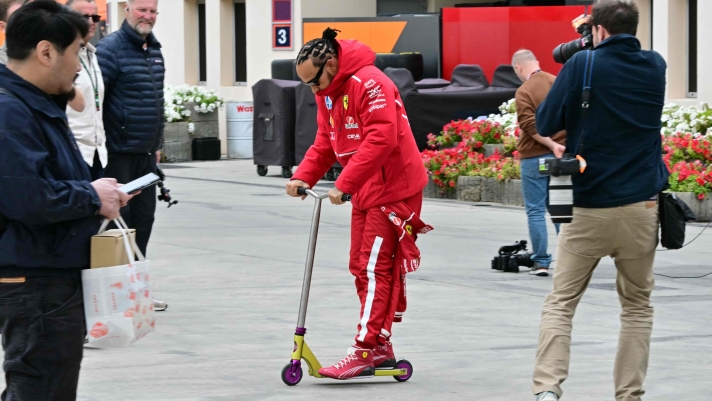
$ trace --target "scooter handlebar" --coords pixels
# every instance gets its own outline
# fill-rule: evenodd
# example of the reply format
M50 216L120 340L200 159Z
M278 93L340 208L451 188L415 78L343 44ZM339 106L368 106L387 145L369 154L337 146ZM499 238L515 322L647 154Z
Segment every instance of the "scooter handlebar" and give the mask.
M323 199L328 198L328 195L320 195L310 189L305 188L303 187L299 187L297 193L298 191L298 195L309 195L314 197L318 199ZM341 199L345 202L350 202L352 198L353 197L349 194L344 194Z

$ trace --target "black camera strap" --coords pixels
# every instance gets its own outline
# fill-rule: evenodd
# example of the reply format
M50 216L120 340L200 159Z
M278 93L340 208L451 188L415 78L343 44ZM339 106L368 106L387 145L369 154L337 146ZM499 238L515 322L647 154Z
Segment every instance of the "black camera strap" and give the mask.
M592 82L592 70L595 56L595 52L588 50L587 53L586 69L584 75L582 94L582 105L581 103L582 111L581 126L579 142L576 150L575 155L579 156L583 150L585 126L584 122L585 122L590 105Z

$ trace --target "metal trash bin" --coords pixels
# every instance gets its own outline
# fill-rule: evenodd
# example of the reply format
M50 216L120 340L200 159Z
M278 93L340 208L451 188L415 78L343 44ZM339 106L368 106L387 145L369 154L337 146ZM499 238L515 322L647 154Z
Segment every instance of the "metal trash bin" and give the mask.
M226 106L227 124L228 158L243 159L251 159L253 156L253 123L254 107L253 102L241 102L229 101Z

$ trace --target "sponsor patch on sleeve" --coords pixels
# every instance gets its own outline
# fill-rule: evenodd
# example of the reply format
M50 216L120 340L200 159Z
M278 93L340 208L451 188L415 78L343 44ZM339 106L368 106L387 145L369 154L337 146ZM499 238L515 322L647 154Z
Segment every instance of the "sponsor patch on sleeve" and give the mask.
M376 110L382 109L386 107L386 104L384 103L380 103L382 104L377 104L373 105L369 108L368 112L371 113Z
M370 99L378 98L381 93L381 87L380 85L368 90L368 94Z

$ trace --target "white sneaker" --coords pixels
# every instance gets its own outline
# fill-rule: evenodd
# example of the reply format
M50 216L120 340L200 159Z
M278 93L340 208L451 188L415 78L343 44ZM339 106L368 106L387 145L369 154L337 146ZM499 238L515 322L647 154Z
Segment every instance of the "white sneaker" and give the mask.
M531 275L533 275L541 277L545 277L549 276L549 268L540 266L538 263L534 263L534 264L529 273Z
M167 303L164 302L159 300L154 299L153 303L155 312L156 311L164 311L166 310L168 306Z
M559 401L559 397L553 392L543 392L538 394L537 393L535 401Z

